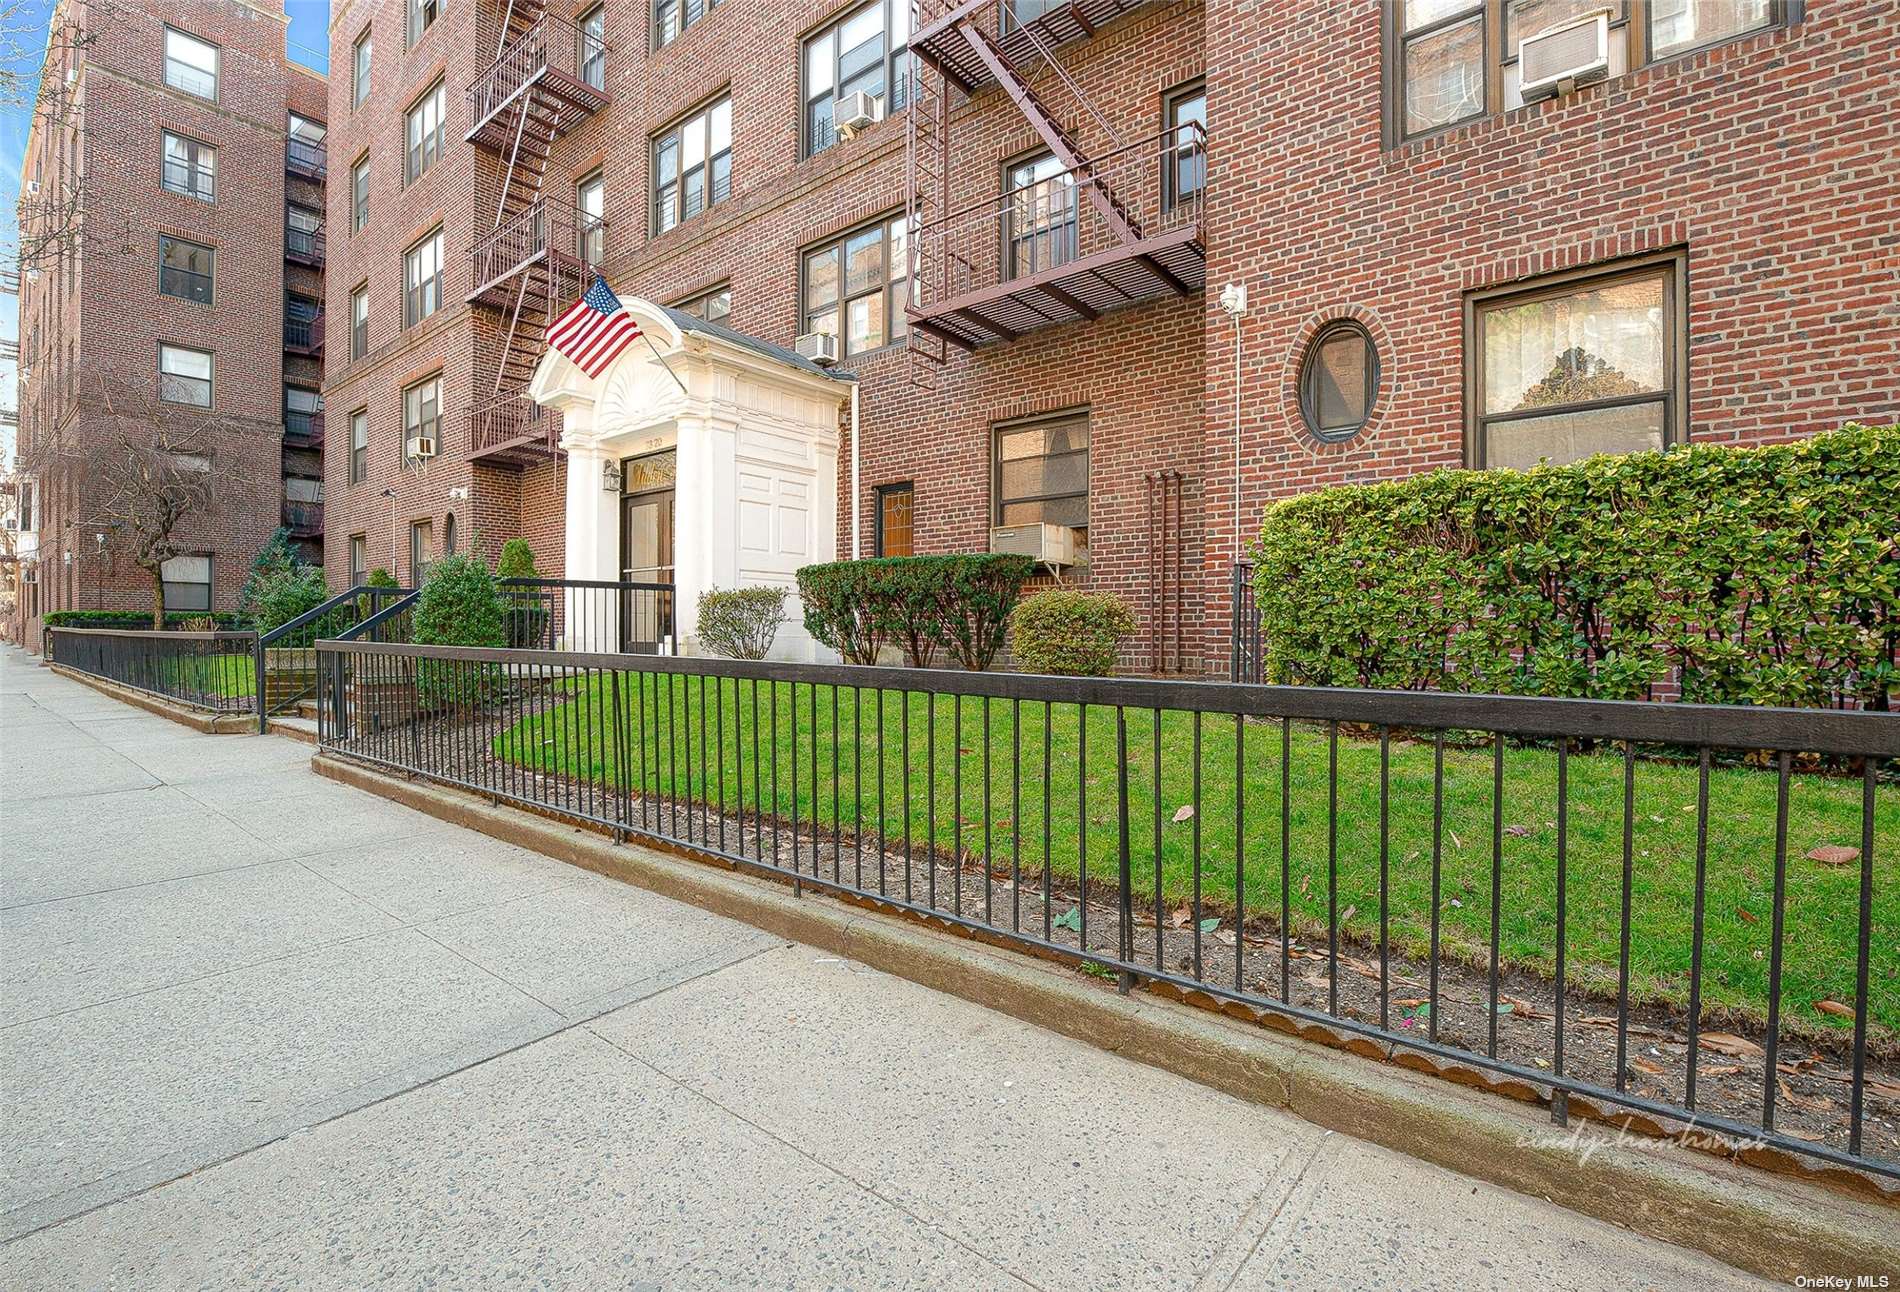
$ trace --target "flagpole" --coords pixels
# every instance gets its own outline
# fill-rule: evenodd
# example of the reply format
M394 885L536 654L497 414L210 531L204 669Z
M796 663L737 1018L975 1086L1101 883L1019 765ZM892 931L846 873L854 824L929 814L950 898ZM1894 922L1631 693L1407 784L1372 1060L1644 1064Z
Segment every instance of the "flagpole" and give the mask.
M674 370L670 366L654 344L644 328L639 332L646 342L655 358L674 380L684 394L690 396L690 392Z

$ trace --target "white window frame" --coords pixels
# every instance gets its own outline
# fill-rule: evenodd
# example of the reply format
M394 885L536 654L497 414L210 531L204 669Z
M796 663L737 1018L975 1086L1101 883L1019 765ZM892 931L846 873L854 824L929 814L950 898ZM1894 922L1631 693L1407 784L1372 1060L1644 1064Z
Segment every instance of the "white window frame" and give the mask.
M221 50L219 46L178 28L167 25L164 29L163 46L163 80L168 87L211 102L218 101L221 76ZM211 65L208 70L178 55L192 51L192 46L208 52ZM193 86L193 77L209 77L211 91L207 93Z
M849 52L838 48L847 28L875 10L882 14L876 37L881 43L882 92L874 96L880 104L880 117L889 117L907 108L915 82L908 47L910 32L910 0L870 0L831 21L801 42L800 63L801 88L800 117L801 156L811 157L838 142L832 114L844 76L843 54L863 48L871 38L868 27L852 34L858 41ZM863 80L871 70L867 64L850 79ZM820 100L827 101L821 125L817 110Z
M215 377L215 356L213 352L161 341L159 345L159 394L162 402L207 409L214 407ZM191 383L190 389L194 389L199 382L203 384L204 400L171 398L166 392L168 377L175 383ZM175 366L180 359L203 359L204 371L202 377L195 372L178 371Z

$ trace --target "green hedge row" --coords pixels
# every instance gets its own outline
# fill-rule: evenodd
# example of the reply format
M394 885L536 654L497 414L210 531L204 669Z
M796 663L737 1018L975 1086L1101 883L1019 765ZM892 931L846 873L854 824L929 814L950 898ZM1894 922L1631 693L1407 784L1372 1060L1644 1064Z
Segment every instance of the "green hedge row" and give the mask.
M1389 483L1326 489L1271 506L1252 556L1269 680L1310 684L1612 698L1651 698L1673 684L1688 701L1891 709L1900 675L1900 427L1850 426L1798 442L1750 448L1703 445L1521 471L1442 471Z
M152 623L151 613L144 611L60 610L44 614L43 625L53 627L150 631ZM221 630L239 630L250 626L243 615L229 612L176 611L165 614L166 630L184 631L187 624L209 617L214 620Z
M797 572L805 626L815 639L839 652L847 663L871 664L886 641L902 647L913 666L929 667L941 647L968 670L987 669L1004 643L1009 616L1036 564L1030 557L998 554L960 554L842 561L804 567Z

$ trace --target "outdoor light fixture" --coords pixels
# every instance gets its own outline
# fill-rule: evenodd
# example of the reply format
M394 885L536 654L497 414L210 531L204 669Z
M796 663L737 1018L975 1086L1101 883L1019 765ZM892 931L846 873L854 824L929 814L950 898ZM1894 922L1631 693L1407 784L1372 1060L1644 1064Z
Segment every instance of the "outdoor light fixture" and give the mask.
M618 462L610 460L603 463L602 474L602 489L607 492L616 493L621 491L623 483L623 477L622 470Z

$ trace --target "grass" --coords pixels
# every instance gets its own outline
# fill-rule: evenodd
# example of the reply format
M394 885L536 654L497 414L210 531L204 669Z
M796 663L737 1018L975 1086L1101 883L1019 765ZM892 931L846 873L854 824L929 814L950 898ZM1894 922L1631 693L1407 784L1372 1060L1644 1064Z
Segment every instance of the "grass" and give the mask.
M256 692L255 664L252 655L218 654L202 656L179 656L164 662L172 688L181 693L232 698L253 697Z
M985 796L985 700L966 697L935 696L935 786L924 780L932 696L884 694L881 744L877 694L804 685L776 687L778 784L771 783L773 687L723 683L723 738L714 732L712 681L665 674L644 677L645 694L620 696L627 737L628 784L705 801L738 801L741 766L750 803L754 738L767 762L765 808L807 822L877 829L879 748L883 749L885 832L921 842L930 835L933 787L936 843L1008 867L1019 844L1024 873L1040 873L1044 846L1043 704L988 700L988 792ZM1324 727L1293 724L1285 738L1278 722L1246 722L1237 773L1234 718L1202 718L1198 813L1194 785L1195 715L1174 712L1154 713L1126 712L1130 849L1138 902L1151 901L1156 875L1169 908L1192 899L1197 819L1204 908L1230 918L1236 901L1235 784L1243 789L1244 901L1247 916L1278 916L1282 881L1281 784L1288 781L1286 880L1295 930L1324 937L1328 908L1329 735ZM1798 773L1790 778L1782 1014L1785 1027L1812 1034L1851 1023L1814 1010L1818 1000L1854 1003L1860 866L1822 866L1803 855L1820 844L1860 845L1861 781ZM1777 778L1772 770L1717 765L1710 775L1703 1002L1712 1015L1766 1016L1772 918ZM1642 757L1635 762L1632 831L1630 986L1632 999L1686 1005L1692 940L1698 768ZM1619 749L1568 757L1567 961L1572 986L1613 996L1618 976L1625 762ZM1500 952L1504 964L1549 975L1555 965L1557 754L1549 748L1508 747L1503 751ZM1115 880L1119 850L1115 712L1090 708L1084 734L1076 705L1049 705L1048 864L1058 880ZM1478 964L1489 962L1494 752L1489 744L1444 749L1440 954ZM1389 746L1388 844L1390 937L1396 950L1424 955L1430 941L1434 746L1397 738ZM1348 934L1374 941L1379 932L1380 744L1341 733L1337 742L1337 906ZM595 678L552 707L506 728L493 741L497 757L539 770L612 785L618 778L606 678ZM1889 1032L1900 1027L1900 885L1884 881L1900 851L1900 786L1877 788L1870 1019ZM902 789L904 707L908 706L911 794L907 812ZM691 734L695 752L677 770L663 751ZM722 752L711 768L698 747L703 702L706 731ZM1018 721L1022 732L1020 811L1011 772ZM799 744L797 785L790 774L794 733ZM836 781L830 763L834 728L840 752ZM821 755L813 796L812 749Z

